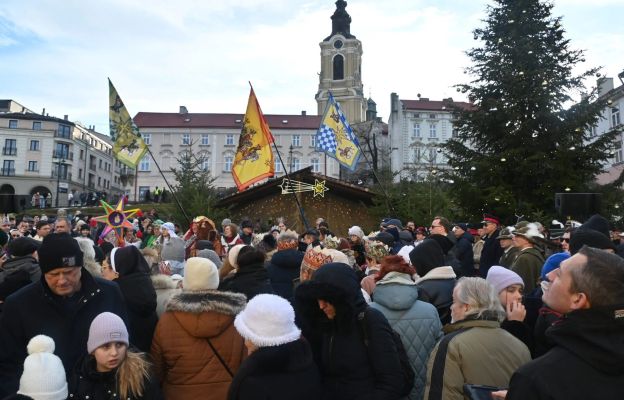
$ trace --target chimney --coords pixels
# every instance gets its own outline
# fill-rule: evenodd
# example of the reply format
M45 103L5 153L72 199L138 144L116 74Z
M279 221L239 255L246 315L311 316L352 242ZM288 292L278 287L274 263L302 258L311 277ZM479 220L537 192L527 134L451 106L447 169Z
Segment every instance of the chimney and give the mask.
M43 108L41 115L44 116L45 116L45 108Z
M179 109L179 113L182 114L188 114L188 110L187 110L186 106L180 106Z
M68 116L66 113L64 116L64 120L68 120Z
M597 80L598 92L598 96L601 97L610 91L614 89L614 83L613 78L608 78L604 77Z
M306 116L307 114L306 110L302 110L301 113L302 116Z
M392 94L391 92L391 112L397 112L398 110L398 106L399 98L397 93L393 92Z

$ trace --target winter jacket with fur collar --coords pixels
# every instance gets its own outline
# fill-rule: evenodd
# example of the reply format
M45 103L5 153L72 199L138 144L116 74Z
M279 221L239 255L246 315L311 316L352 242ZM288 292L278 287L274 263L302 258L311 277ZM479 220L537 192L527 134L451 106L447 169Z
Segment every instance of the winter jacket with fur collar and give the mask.
M164 397L169 400L210 398L225 399L232 379L210 347L209 340L233 373L237 371L246 353L243 339L236 330L233 324L234 318L246 306L246 299L243 294L210 290L198 292L183 292L173 296L167 304L166 311L160 318L154 336L151 352L157 374L161 381Z

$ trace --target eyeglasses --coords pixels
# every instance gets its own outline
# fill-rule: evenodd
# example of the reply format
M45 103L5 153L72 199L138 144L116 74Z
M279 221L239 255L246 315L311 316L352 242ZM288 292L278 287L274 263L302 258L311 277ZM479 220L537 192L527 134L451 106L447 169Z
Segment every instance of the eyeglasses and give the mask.
M570 238L562 238L561 241L567 243L571 242L570 241Z

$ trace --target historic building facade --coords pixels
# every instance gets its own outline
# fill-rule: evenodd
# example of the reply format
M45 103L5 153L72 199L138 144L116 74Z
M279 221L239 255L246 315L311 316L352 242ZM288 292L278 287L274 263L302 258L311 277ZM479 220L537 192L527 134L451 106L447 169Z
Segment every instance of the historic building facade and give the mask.
M436 175L438 170L448 168L447 160L439 146L451 138L455 137L454 122L454 111L457 107L462 108L472 107L469 103L455 101L451 98L436 101L421 97L416 100L410 100L400 99L398 94L391 93L391 112L388 125L391 146L390 150L392 171L398 173L395 179L423 180L432 174Z
M62 119L48 116L44 111L38 114L12 100L0 100L0 142L2 146L0 157L0 194L3 208L14 207L25 208L29 206L30 198L34 193L51 194L52 205L68 206L68 193L72 193L74 200L79 200L81 194L105 193L109 199L129 191L130 187L122 183L121 177L124 173L134 175L113 158L111 152L112 144L109 137L72 121L66 116ZM9 196L21 196L18 201L12 197L9 201Z

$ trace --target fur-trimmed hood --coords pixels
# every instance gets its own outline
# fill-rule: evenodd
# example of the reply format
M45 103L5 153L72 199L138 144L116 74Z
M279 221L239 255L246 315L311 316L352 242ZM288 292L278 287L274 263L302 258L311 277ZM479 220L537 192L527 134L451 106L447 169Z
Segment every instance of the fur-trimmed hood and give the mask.
M152 284L156 290L171 289L175 289L177 285L175 281L169 276L164 274L158 274L154 275L151 275Z
M243 310L246 304L246 298L244 294L212 290L207 291L189 292L182 292L171 297L166 307L166 312L171 313L183 329L190 335L194 337L205 338L215 337L220 335L232 325L236 315Z

